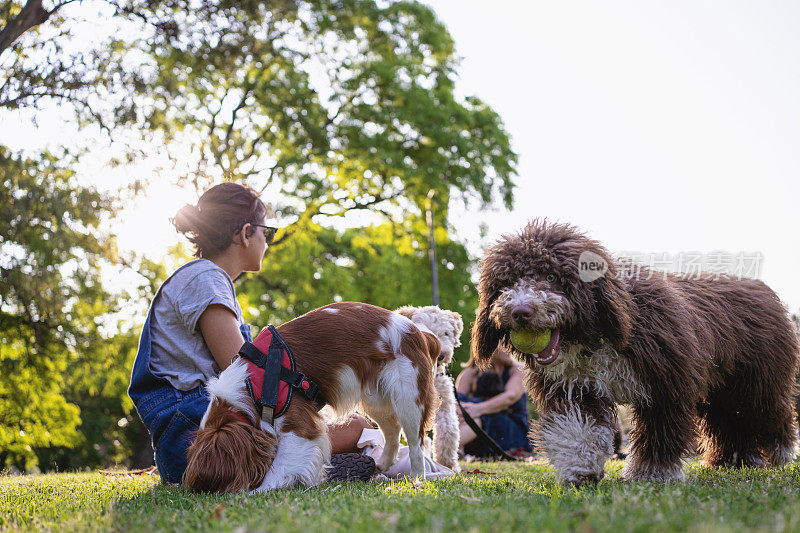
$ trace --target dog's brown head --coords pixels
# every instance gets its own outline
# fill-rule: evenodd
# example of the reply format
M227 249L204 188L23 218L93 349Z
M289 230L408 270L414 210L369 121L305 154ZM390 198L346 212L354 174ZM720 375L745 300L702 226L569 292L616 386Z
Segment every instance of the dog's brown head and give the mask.
M233 405L223 400L213 399L202 426L198 431L195 439L187 451L187 467L184 474L183 483L187 488L196 492L208 492L217 493L246 491L255 489L260 485L272 463L276 452L276 440L272 435L254 426L242 413L238 413Z
M478 362L486 365L499 342L532 365L535 362L545 366L559 359L562 342L579 343L586 346L597 346L602 342L609 342L619 350L627 344L632 328L631 309L633 303L623 283L617 276L617 266L605 248L596 241L587 237L573 226L536 219L518 233L504 235L486 251L482 264L479 286L479 308L472 332L472 354ZM529 345L524 352L520 350L521 344Z
M187 466L183 479L184 486L197 492L238 492L255 489L261 484L274 459L277 449L277 442L273 435L261 429L255 407L246 387L248 375L247 364L240 358L215 377L210 379L206 386L210 401L193 442L187 451Z

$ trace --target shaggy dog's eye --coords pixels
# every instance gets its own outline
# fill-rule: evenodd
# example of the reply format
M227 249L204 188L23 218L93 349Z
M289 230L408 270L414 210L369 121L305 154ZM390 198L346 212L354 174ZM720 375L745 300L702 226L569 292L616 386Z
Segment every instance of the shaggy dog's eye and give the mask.
M546 276L546 281L551 283L555 281L556 280L556 276L555 275L551 273Z

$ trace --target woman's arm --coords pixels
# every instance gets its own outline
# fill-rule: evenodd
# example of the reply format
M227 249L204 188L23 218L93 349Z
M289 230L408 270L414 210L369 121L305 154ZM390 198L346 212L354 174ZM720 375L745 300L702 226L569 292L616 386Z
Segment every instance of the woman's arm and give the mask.
M466 367L458 376L455 385L456 392L466 395L471 395L474 385L476 374L476 369L473 367Z
M523 381L524 371L522 365L514 365L511 370L511 374L503 392L480 403L468 404L465 407L472 417L497 413L506 409L518 401L525 391Z
M244 342L235 314L229 308L219 304L212 304L207 307L198 320L199 328L210 351L221 371L229 366L233 357L237 354Z

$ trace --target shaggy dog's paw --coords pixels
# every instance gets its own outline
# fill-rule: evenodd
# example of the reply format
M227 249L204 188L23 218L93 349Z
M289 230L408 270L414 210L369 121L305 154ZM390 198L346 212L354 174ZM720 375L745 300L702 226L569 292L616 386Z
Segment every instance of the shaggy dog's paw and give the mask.
M767 467L767 463L762 457L761 455L748 455L742 458L741 461L736 464L736 467L763 468Z

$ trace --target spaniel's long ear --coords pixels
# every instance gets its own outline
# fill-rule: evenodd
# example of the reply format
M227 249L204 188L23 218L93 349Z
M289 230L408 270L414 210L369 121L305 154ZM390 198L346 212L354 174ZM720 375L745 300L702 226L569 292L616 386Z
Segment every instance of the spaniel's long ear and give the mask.
M238 492L252 490L260 485L273 461L277 449L276 440L272 435L243 421L228 408L214 406L209 413L205 426L199 430L194 441L187 451L187 466L183 479L184 486L195 492Z
M435 367L442 350L442 346L440 340L434 335L430 333L422 331L422 334L425 339L426 343L427 351L431 359L434 366Z
M486 367L502 336L502 332L494 326L489 317L491 306L481 302L472 330L471 341L471 346L472 358L479 366Z
M614 269L610 269L604 276L592 282L597 315L596 319L599 335L606 341L611 342L616 349L620 350L626 347L629 341L633 327L632 310L634 304L628 291Z

